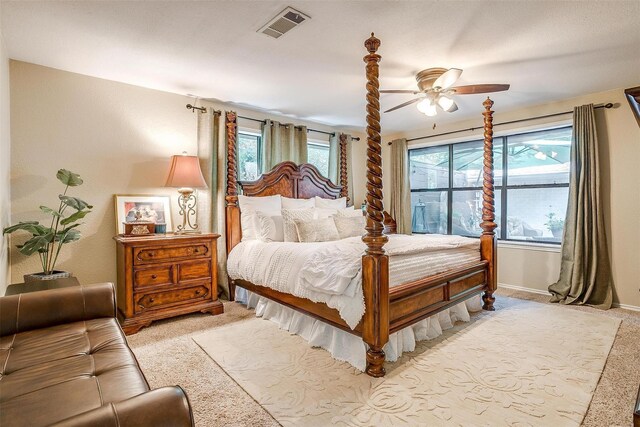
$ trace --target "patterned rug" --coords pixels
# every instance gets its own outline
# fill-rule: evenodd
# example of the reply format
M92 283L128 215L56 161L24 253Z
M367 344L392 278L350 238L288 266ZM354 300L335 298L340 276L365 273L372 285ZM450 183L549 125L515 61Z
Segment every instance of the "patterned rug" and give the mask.
M325 350L312 348L301 338L281 330L271 322L256 318L222 327L194 337L194 341L283 426L403 426L466 425L555 426L581 425L620 324L620 320L555 306L508 298L501 298L494 313L483 312L472 317L471 323L460 323L437 339L419 343L415 352L405 354L398 362L386 364L387 377L375 379L359 372L346 363L333 360Z

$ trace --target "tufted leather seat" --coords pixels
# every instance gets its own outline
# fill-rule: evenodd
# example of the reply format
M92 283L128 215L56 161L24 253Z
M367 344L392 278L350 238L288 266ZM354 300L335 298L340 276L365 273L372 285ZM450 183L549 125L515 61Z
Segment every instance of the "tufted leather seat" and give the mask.
M126 420L134 425L193 425L190 406L185 394L179 387L170 387L149 392L149 386L126 342L124 335L115 318L114 285L102 284L45 291L0 298L0 423L3 427L48 425L60 422L64 425L126 425Z

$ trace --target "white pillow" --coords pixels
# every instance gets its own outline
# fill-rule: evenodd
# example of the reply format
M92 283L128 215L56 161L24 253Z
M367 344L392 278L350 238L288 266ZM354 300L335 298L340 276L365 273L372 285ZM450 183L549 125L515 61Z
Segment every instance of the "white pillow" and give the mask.
M315 214L314 218L316 219L327 218L331 217L337 213L339 209L318 208L314 208Z
M313 198L307 199L297 199L285 197L282 197L282 209L304 209L311 208L315 207L315 201Z
M315 196L315 208L332 209L346 209L346 197L335 199L326 199Z
M335 224L332 218L321 218L323 219L304 220L294 219L295 226L298 236L300 242L322 242L338 240L339 238L339 234Z
M257 238L262 241L267 242L284 242L283 219L279 211L276 215L259 211L255 214Z
M336 210L335 216L340 217L363 217L364 215L363 211L360 209L356 209L353 207L349 208Z
M357 217L356 216L346 217L334 216L333 219L340 239L351 237L360 236L364 235L366 231L365 228L365 217L361 215Z
M281 199L280 195L257 197L251 197L240 195L238 197L239 206L241 211L241 219L242 241L246 240L257 239L256 219L255 215L257 211L265 212L275 216L282 208Z
M283 222L283 226L284 242L298 242L299 240L294 220L304 220L306 221L314 219L316 213L316 209L296 209L292 210L284 209L281 211Z

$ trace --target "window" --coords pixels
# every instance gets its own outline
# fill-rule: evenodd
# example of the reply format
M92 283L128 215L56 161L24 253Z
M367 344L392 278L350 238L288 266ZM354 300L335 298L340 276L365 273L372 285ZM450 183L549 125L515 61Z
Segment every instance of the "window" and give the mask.
M310 142L308 144L308 163L313 164L320 172L323 176L328 177L329 173L329 147L330 146L318 143Z
M259 156L259 152L261 145L261 135L245 132L238 132L238 180L243 181L252 181L257 179L260 175ZM308 142L308 163L315 165L323 176L328 177L329 171L329 145L313 141L315 142Z
M496 233L499 239L557 243L561 242L568 197L571 136L571 127L554 129L494 138L494 166ZM483 140L409 150L412 221L414 233L434 233L479 236L481 231Z
M238 133L238 180L243 181L252 181L257 179L259 175L258 156L261 137L258 135L246 133Z

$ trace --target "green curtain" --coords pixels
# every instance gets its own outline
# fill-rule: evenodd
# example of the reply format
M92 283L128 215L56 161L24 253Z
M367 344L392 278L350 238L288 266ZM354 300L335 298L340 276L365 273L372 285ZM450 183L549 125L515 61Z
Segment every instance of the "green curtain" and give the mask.
M604 213L601 200L597 134L593 104L574 107L569 198L563 236L561 269L558 281L548 287L552 296L551 301L566 304L588 305L603 309L611 308L613 283L604 224Z
M407 140L403 138L394 140L391 143L391 215L395 220L397 224L397 232L400 234L412 234L411 197L410 193L409 170L409 157Z
M340 157L340 133L335 133L330 136L329 142L329 167L328 178L334 183L339 184Z
M266 119L262 126L262 138L260 150L260 166L261 174L270 171L274 166L283 161L292 161L298 164L307 163L307 128L304 126L295 126L292 124L280 124L279 122Z
M225 230L224 222L225 216L224 204L225 190L226 156L225 149L227 144L220 144L220 114L215 112L211 106L206 106L206 112L197 112L197 141L198 155L202 172L208 187L207 189L198 192L197 221L199 229L203 232L211 232L221 234L218 246L218 289L222 291L224 297L229 298L227 279L226 266Z
M339 185L340 183L339 173L340 169L340 133L334 133L329 140L330 144L329 157L329 174L328 178L333 182ZM353 141L352 136L348 134L346 134L347 160L348 199L349 197L348 205L351 206L354 202L354 189L352 159L352 145Z

